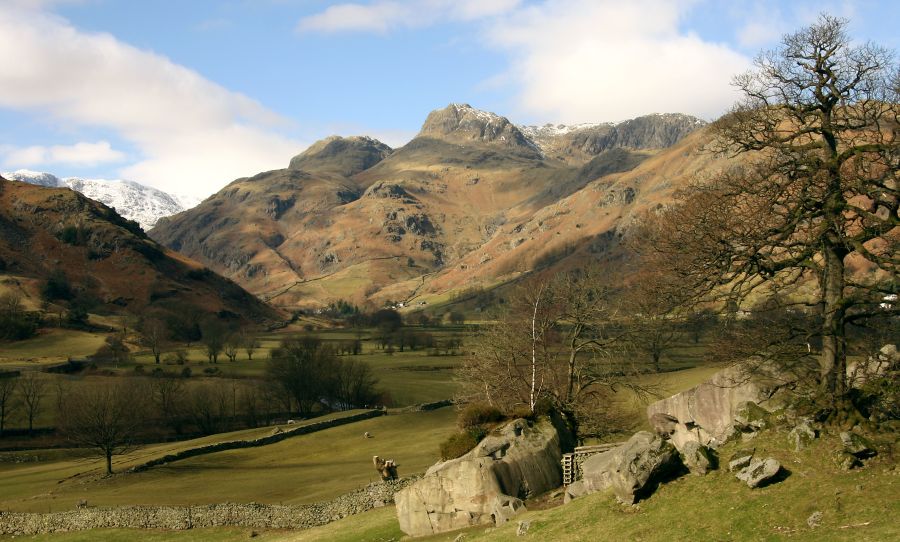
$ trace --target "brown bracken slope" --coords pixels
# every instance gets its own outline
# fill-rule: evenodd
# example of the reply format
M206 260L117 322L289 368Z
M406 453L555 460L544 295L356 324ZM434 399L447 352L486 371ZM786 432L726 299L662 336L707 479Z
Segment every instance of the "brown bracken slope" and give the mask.
M283 319L283 315L244 290L237 284L216 274L184 256L169 250L147 237L136 223L122 218L112 209L66 188L47 188L0 178L0 277L6 290L19 290L27 307L40 306L40 291L50 276L61 277L72 287L69 303L76 299L92 311L140 316L153 312L200 318L213 314L238 321L261 323Z
M379 305L389 301L417 305L463 289L480 286L488 288L534 270L575 258L594 257L612 247L636 214L670 200L675 189L719 160L700 149L705 137L704 122L685 115L651 115L623 123L568 127L518 127L504 117L453 103L429 115L417 137L396 151L369 137L330 138L317 143L290 161L290 167L236 180L195 208L160 222L149 235L166 246L199 261L240 284L264 300L283 307L319 306L338 299Z

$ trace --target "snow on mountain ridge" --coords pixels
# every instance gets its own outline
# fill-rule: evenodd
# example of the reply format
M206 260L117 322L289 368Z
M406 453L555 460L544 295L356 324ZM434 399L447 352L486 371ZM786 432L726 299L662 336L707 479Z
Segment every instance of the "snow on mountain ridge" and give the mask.
M86 179L75 177L60 178L52 174L25 170L19 170L2 174L6 178L48 187L65 187L81 193L85 196L115 208L118 213L124 217L139 223L144 230L152 228L160 218L179 213L187 208L186 203L193 203L187 198L178 198L160 190L136 182L124 180Z

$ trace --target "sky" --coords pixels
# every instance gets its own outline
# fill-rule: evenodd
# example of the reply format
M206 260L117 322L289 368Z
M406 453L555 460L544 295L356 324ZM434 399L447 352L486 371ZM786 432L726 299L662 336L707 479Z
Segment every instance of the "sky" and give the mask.
M396 148L414 137L428 113L455 101L500 114L519 124L572 123L619 121L649 113L680 112L711 120L721 115L739 97L730 83L732 76L749 68L756 53L776 46L781 36L811 23L823 11L849 19L852 38L899 49L900 2L889 0L730 0L362 0L343 2L312 0L0 0L0 171L28 169L68 176L130 179L177 194L203 197L240 177L282 167L314 141L330 135L371 135Z

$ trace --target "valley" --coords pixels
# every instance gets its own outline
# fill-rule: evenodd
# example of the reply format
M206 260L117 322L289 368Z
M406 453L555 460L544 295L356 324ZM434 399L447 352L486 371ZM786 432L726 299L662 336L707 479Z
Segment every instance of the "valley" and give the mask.
M773 19L713 3L503 2L185 3L176 10L112 0L96 2L14 2L0 5L0 108L8 125L0 133L0 199L0 540L170 540L375 541L576 540L899 540L900 444L900 83L896 52L858 34L891 18L878 2L854 7L868 16L856 20L760 3ZM799 26L776 43L771 30Z

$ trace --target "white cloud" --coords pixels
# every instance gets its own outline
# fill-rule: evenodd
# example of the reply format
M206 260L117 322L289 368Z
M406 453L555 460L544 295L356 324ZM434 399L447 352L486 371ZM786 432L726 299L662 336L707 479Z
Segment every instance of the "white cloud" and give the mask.
M506 75L521 88L516 103L523 113L539 121L579 122L620 120L655 112L682 112L710 119L721 115L737 97L730 85L731 76L749 67L749 60L725 45L707 42L694 34L679 31L679 23L693 2L658 0L635 0L626 3L609 0L549 0L543 4L523 9L490 29L489 42L511 55L512 67Z
M306 145L277 134L277 127L287 124L284 120L248 97L228 90L162 56L135 48L109 35L80 32L63 19L39 11L3 5L0 12L0 107L34 110L62 125L100 127L113 130L140 151L142 160L123 169L122 174L137 181L164 189L206 195L237 176L285 166L290 157Z
M77 166L92 166L125 160L125 154L112 148L108 141L99 141L94 143L86 142L80 142L73 145L35 146L22 147L8 146L0 146L0 153L3 157L4 166L17 168L61 164Z
M360 3L344 3L330 6L321 12L301 19L297 27L299 31L313 31L329 33L354 31L384 33L397 28L415 28L448 21L470 21L499 15L511 11L520 4L521 0L377 0L366 4Z

